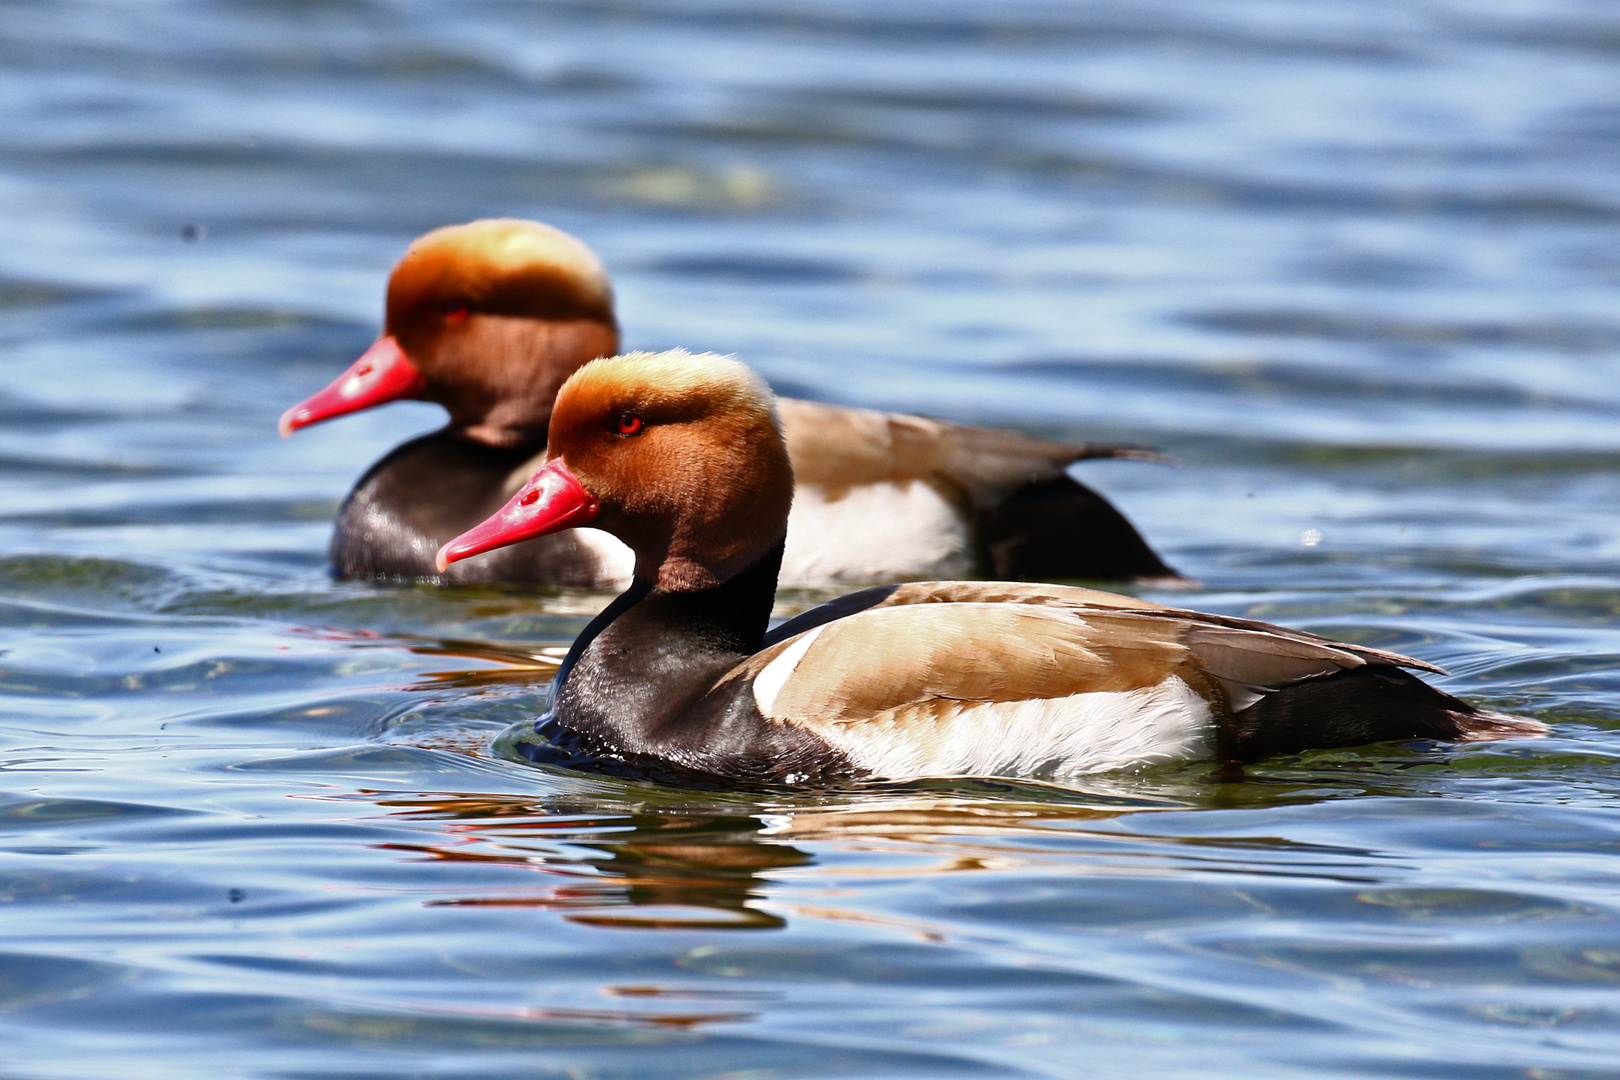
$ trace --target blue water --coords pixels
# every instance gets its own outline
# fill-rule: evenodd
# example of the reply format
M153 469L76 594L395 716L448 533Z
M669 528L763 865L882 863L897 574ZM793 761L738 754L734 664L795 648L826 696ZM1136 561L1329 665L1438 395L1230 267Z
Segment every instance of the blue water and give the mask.
M1620 7L1599 3L1019 2L56 2L7 1L0 15L0 1078L1287 1077L1620 1078L1620 40ZM1551 739L1460 747L1409 743L1272 760L1223 785L1202 764L1054 785L975 782L861 786L792 796L696 792L539 770L496 755L493 734L540 709L557 655L604 597L367 588L328 580L323 554L335 503L369 462L440 415L404 404L277 439L275 417L344 367L376 334L385 274L413 235L439 224L495 214L540 218L579 234L614 268L628 345L732 351L798 395L1163 446L1181 466L1096 461L1081 467L1201 589L1172 600L1404 650L1450 668L1447 690L1552 723Z

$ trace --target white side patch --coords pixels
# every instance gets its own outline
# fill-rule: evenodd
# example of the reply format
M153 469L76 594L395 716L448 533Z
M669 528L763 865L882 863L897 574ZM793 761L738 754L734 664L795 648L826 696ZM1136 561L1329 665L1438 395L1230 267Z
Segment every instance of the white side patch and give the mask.
M797 588L905 580L957 579L974 576L974 559L965 518L928 483L909 481L862 485L833 500L824 488L802 484L796 491L789 518L785 554L780 579L781 588Z
M581 549L594 555L597 559L604 587L619 589L627 588L632 580L635 558L633 551L619 539L604 531L590 528L581 528L574 531L575 538Z
M1213 724L1208 702L1180 679L1173 676L1155 686L1133 691L1080 693L1062 698L1000 703L964 703L940 723L924 718L895 724L876 720L819 726L815 730L859 766L882 778L905 779L930 776L1021 776L1058 778L1205 756L1210 752Z
M755 677L752 690L757 705L761 713L768 716L776 698L809 647L826 626L822 625L806 632L794 640Z

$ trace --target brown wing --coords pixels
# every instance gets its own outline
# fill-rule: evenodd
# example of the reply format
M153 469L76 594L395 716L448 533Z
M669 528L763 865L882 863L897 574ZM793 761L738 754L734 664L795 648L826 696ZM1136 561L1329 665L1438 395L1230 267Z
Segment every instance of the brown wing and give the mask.
M797 636L755 655L738 673L754 676L760 710L772 718L808 726L867 720L932 701L1001 702L1064 697L1084 691L1121 691L1156 685L1185 664L1189 653L1175 638L1177 627L1167 622L1143 628L1149 632L1128 637L1092 622L1092 615L1114 615L1105 609L1069 610L1031 605L992 603L875 607Z
M776 402L798 483L821 486L833 492L864 484L921 480L946 483L964 492L978 505L984 505L1028 483L1060 477L1070 462L1094 457L1122 457L1165 460L1146 448L1109 444L1071 443L1039 439L1012 431L968 427L928 418L836 406L780 397Z
M1087 588L1040 583L1026 583L995 581L936 581L899 584L877 607L894 607L918 604L965 603L998 603L1070 608L1091 607L1137 610L1175 610L1146 599Z
M1055 590L1050 603L927 600L927 589L960 596L981 583L925 583L896 590L895 597L910 591L911 602L884 603L791 638L754 656L737 673L755 677L760 710L772 718L807 725L848 722L888 715L931 701L998 702L1063 697L1082 692L1135 690L1155 686L1174 674L1212 698L1218 711L1242 709L1269 690L1371 663L1437 670L1429 664L1386 651L1350 645L1268 624L1159 607L1128 608L1062 602L1061 593L1090 594L1092 590ZM1019 589L1002 583L983 583L983 588Z
M1184 638L1199 667L1220 683L1234 712L1243 710L1271 690L1348 669L1374 664L1419 669L1444 674L1443 668L1396 653L1334 641L1301 631L1241 620L1204 616L1188 625Z

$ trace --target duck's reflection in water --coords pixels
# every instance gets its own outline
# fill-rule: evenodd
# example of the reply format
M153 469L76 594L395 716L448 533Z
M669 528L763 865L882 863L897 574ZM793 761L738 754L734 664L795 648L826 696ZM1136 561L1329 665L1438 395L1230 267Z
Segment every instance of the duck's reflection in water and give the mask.
M469 669L459 666L449 670L416 672L417 682L408 688L419 691L498 689L544 689L550 682L567 651L567 646L555 645L506 646L485 642L441 639L428 644L411 644L406 647L413 654L458 661L475 660L492 666Z
M429 901L440 905L525 906L560 912L572 921L596 926L653 929L751 929L780 927L785 920L753 905L764 896L764 873L811 863L811 856L790 845L759 841L764 823L747 815L622 812L507 796L422 793L377 800L411 819L440 821L450 835L446 843L390 844L389 848L447 861L494 863L525 867L545 874L550 880L525 888Z
M811 791L694 789L525 763L550 790L548 794L357 792L423 837L386 846L409 857L517 869L524 874L445 875L446 892L426 903L462 907L523 907L556 912L567 920L596 927L643 930L767 930L783 928L791 918L865 923L918 940L941 941L950 928L875 913L845 899L867 884L963 873L1159 876L1187 871L1337 877L1359 854L1270 836L1221 836L1111 824L1122 815L1313 802L1334 796L1318 775L1265 783L1229 783L1206 763L1188 763L1139 775L1100 775L1064 784L1009 779L855 783ZM466 689L493 702L506 689L528 695L554 672L555 659L540 648L444 640L413 652L500 666L424 673L416 689ZM452 723L410 734L411 745L488 759L489 732ZM1348 784L1343 794L1362 793L1362 784Z
M674 803L672 789L654 790L651 798L537 799L495 794L373 793L369 796L395 816L442 826L444 841L389 844L387 848L423 858L521 867L546 875L542 883L432 900L430 904L468 906L523 906L559 912L568 920L599 927L672 930L771 929L783 927L790 916L877 922L912 935L937 940L936 928L905 925L838 907L786 902L776 879L814 866L818 858L796 843L833 844L852 852L882 853L882 858L838 867L836 878L917 875L1011 869L1053 857L1032 841L1073 833L1074 825L1137 810L1168 807L1145 799L1123 799L1118 807L906 794L847 796L834 805L728 804L722 794L707 803Z
M838 868L838 877L900 876L1006 868L1040 857L1029 842L1072 830L1074 823L1180 804L1142 795L1139 787L1091 799L1071 790L1014 781L957 782L867 786L805 794L698 791L542 768L563 789L578 794L541 797L466 793L367 793L392 816L442 826L445 840L388 845L423 858L522 867L546 875L545 883L429 901L441 905L530 907L560 912L568 920L595 926L634 929L776 929L794 915L823 919L889 922L842 908L788 903L774 880L785 873L812 868L818 859L795 842L834 843L893 856ZM452 670L420 672L412 689L423 691L533 692L551 679L563 649L456 640L409 642L410 652L451 661ZM482 757L487 751L488 732L452 728L413 733L412 744ZM898 928L930 938L932 928Z

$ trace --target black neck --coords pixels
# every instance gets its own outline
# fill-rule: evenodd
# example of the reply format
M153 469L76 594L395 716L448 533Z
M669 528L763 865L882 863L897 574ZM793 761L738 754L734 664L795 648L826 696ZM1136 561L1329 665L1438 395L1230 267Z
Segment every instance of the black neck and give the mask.
M544 429L534 432L528 432L512 442L496 444L472 437L468 431L478 425L451 423L440 429L440 433L447 435L470 447L487 452L493 458L500 459L515 458L520 462L543 452L547 445L548 430Z
M537 762L679 784L706 783L701 777L723 776L741 780L772 782L850 775L855 769L848 759L807 729L766 719L758 709L752 678L738 676L738 665L762 647L782 554L780 542L767 555L719 587L698 592L664 592L640 580L581 635L562 671L551 712L537 723L535 740L514 743L517 752Z
M716 588L692 592L667 592L639 579L591 624L572 647L556 682L553 716L564 725L581 733L593 733L626 750L654 745L659 729L685 715L727 671L763 646L784 546L779 542L765 556Z
M749 656L762 647L772 608L786 540L778 542L762 557L726 581L711 589L687 592L652 591L644 605L657 610L659 621L686 635L699 636L714 650Z
M636 576L628 589L597 615L576 638L554 677L554 693L559 690L589 645L624 612L638 603L653 591L653 582Z
M636 576L628 589L597 615L577 637L558 671L554 684L558 690L595 640L634 608L634 613L620 630L655 626L685 638L701 641L706 650L748 656L762 648L774 601L775 591L784 549L785 540L756 562L715 588L693 592L669 592L655 589L653 581Z

